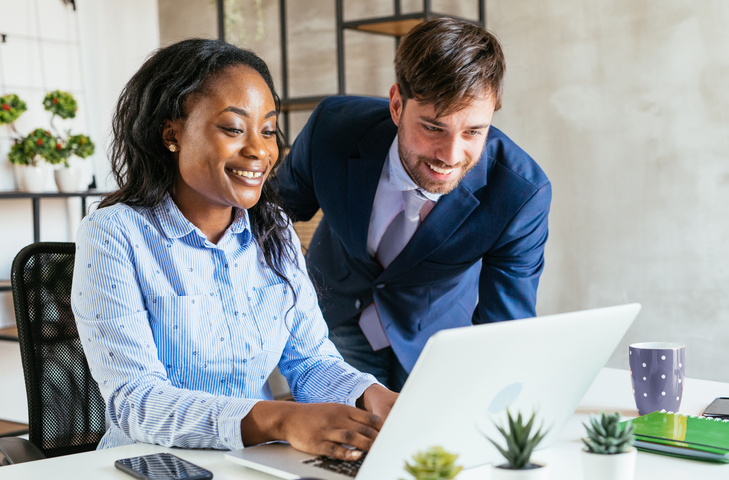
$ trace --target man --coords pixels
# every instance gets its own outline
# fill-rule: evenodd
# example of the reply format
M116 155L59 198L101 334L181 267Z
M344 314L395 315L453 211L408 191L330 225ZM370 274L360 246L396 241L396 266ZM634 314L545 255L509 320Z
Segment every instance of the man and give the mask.
M279 191L295 220L309 220L320 207L324 216L310 244L307 259L309 271L321 290L320 306L330 327L330 336L346 360L360 370L371 373L390 388L399 391L429 337L440 329L535 316L537 282L543 268L543 252L548 233L547 223L552 187L540 167L502 132L490 126L493 113L500 108L505 63L501 47L493 35L470 23L442 18L421 23L404 38L395 57L396 80L388 101L361 97L333 97L322 102L313 113L278 172Z

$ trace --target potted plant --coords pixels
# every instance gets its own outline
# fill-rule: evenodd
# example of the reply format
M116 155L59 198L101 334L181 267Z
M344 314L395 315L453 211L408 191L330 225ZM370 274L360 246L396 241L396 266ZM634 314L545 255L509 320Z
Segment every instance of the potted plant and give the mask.
M637 451L633 445L634 440L633 425L629 423L624 426L620 424L620 413L607 414L601 411L599 419L590 414L590 425L584 424L588 437L582 439L586 447L582 452L582 463L585 477L594 480L632 480L634 476Z
M549 476L547 465L531 462L530 458L533 451L546 435L549 430L543 431L543 425L532 435L532 431L537 413L532 414L526 425L520 412L517 418L513 418L507 408L508 425L507 429L497 424L496 427L507 443L505 449L491 438L486 437L499 451L508 463L492 466L492 479L497 480L546 480Z
M82 134L69 136L65 144L57 143L56 148L56 152L48 158L49 163L60 166L54 172L55 181L60 192L75 192L79 190L79 182L81 174L81 170L75 166L69 165L69 158L74 156L84 159L88 157L94 153L95 146L89 137Z
M10 131L10 137L16 140L20 139L21 137L15 126L15 122L27 109L26 103L19 98L17 94L8 94L6 95L0 96L0 125L7 125ZM14 165L13 170L16 182L20 187L19 168Z
M72 135L70 130L63 132L56 127L55 120L57 116L63 119L70 119L75 118L78 105L72 94L58 90L46 94L43 103L45 110L51 113L51 126L57 136L57 152L48 159L49 163L57 166L53 173L59 192L75 192L79 190L79 183L81 172L79 168L69 162L69 158L75 156L84 159L93 154L95 148L93 143L87 135Z
M405 466L405 470L417 480L453 480L463 467L454 465L458 455L449 453L439 446L435 446L423 452L416 453L413 457L414 462L412 465L406 461Z
M27 192L38 193L43 191L46 182L47 172L43 164L45 159L53 158L57 154L56 150L60 149L55 137L49 131L38 128L25 137L15 140L10 150L8 157L10 162L15 168L20 189Z

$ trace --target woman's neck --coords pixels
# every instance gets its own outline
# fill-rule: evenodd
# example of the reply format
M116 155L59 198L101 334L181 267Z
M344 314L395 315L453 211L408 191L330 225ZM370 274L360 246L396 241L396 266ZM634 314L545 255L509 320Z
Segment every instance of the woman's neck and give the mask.
M211 243L217 244L233 220L233 208L230 206L220 206L198 201L193 196L177 195L176 196L174 190L171 195L173 200L176 204L185 218L202 231Z

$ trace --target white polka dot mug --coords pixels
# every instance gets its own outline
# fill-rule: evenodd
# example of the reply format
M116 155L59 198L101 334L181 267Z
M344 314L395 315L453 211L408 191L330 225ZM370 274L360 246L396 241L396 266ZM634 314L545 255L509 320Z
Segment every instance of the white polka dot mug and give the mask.
M664 409L668 411L678 412L683 396L685 373L685 345L677 343L663 342L646 342L629 345L629 363L633 393L639 415L644 415Z

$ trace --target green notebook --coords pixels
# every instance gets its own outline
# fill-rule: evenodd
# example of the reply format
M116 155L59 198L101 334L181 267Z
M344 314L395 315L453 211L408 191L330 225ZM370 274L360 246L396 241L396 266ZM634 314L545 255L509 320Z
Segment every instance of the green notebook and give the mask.
M636 440L634 445L640 450L650 451L674 456L718 462L729 463L729 420L717 420L706 417L686 415L670 412L661 411L638 417L623 423L633 423Z

